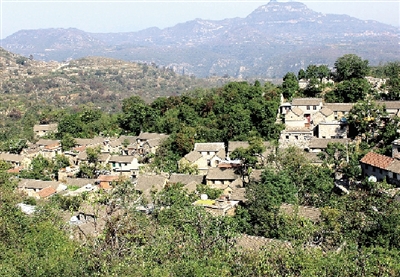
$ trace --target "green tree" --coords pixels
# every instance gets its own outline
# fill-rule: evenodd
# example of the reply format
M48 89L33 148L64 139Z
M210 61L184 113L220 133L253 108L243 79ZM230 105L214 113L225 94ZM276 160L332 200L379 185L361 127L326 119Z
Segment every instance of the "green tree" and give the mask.
M299 89L299 87L298 80L296 76L293 72L288 72L283 78L282 89L282 93L286 100L287 99L291 99L294 95Z
M364 60L360 57L354 54L347 54L338 58L335 62L334 67L336 75L336 81L340 82L342 81L354 79L362 79L368 74L369 68L368 66L369 62L368 60Z

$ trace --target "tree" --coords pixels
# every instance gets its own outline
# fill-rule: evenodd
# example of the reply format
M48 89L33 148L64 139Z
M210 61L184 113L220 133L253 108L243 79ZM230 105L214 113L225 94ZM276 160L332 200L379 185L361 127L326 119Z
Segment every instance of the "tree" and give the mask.
M286 100L287 99L291 99L295 93L299 90L299 86L297 77L296 76L293 72L288 72L283 78L282 89L282 93Z
M354 54L346 54L335 61L334 67L336 75L336 80L340 82L341 81L349 80L354 79L359 79L363 78L367 75L369 70L368 66L369 60L362 60L362 58Z
M67 151L74 147L76 144L76 142L72 135L68 133L67 133L62 137L61 142L62 151Z
M361 100L365 99L371 91L371 86L366 79L358 79L354 78L349 80L345 80L337 84L336 88L325 95L326 102L335 102L354 103Z
M300 69L297 76L298 80L305 79L306 79L306 73L304 69Z
M137 135L143 130L148 129L156 121L155 115L156 115L152 108L148 105L138 96L133 96L123 100L122 113L119 118L119 124L121 128L127 132L132 134Z
M383 106L377 104L369 99L357 102L349 112L347 120L349 124L349 135L352 137L361 136L362 139L367 142L372 139L378 134L378 130L382 123L382 118L386 117L387 114Z

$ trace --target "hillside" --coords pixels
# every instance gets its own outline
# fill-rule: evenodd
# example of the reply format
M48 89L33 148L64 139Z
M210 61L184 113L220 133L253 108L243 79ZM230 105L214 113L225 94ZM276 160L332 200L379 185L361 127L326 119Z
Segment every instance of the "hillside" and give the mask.
M345 15L324 14L316 12L299 2L271 2L261 6L246 17L220 20L206 20L198 19L178 24L172 27L161 29L154 27L137 32L115 33L88 33L74 28L62 29L22 30L2 40L3 47L10 51L28 56L32 54L35 59L64 61L89 56L103 56L130 61L153 63L173 70L179 73L193 74L199 77L228 75L238 77L280 78L288 71L297 71L311 63L316 64L327 64L331 66L338 57L348 53L353 53L369 60L372 65L395 60L400 56L399 43L399 29L392 26L369 20L361 20Z
M1 89L3 108L8 109L7 101L18 102L25 107L27 103L38 102L64 107L69 106L75 106L80 104L91 103L104 108L109 111L119 110L122 99L136 94L149 102L160 96L170 96L179 95L184 92L200 88L214 87L228 80L223 78L203 79L198 79L193 76L182 76L177 74L170 69L162 68L151 65L128 62L109 58L89 57L67 62L48 62L38 61L14 54L0 48L0 74L2 81Z

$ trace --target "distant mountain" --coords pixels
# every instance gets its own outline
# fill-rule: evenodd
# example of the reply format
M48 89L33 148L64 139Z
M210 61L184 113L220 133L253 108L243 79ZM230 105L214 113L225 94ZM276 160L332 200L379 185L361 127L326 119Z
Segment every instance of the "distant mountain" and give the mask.
M361 20L345 15L324 14L316 12L299 2L271 2L259 7L245 18L235 18L216 21L197 19L164 29L150 28L138 32L116 33L89 33L76 29L49 29L20 31L2 40L3 47L10 51L27 56L33 55L35 59L60 61L89 56L104 56L132 61L152 63L170 68L179 73L192 74L201 77L216 75L228 75L238 77L257 76L265 78L279 78L289 71L295 72L311 63L332 65L339 56L349 53L356 53L373 64L400 59L399 29L376 21Z

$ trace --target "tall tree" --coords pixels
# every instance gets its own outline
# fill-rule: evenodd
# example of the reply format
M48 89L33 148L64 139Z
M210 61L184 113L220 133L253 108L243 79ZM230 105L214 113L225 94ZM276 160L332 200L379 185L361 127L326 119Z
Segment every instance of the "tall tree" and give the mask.
M369 70L368 66L369 62L368 60L364 60L360 57L354 54L347 54L337 59L334 65L334 68L336 72L336 80L340 82L340 81L349 80L354 78L358 79L363 78L367 75Z

